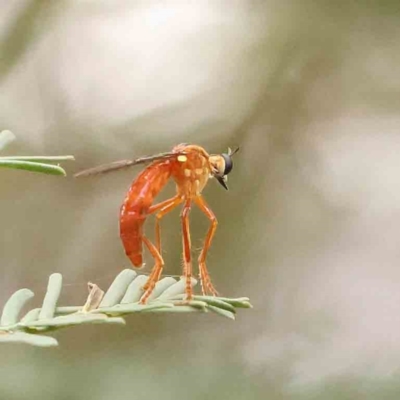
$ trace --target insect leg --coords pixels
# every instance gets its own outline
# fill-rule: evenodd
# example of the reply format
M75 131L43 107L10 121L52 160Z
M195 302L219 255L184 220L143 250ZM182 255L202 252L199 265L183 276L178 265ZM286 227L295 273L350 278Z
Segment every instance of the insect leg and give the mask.
M161 244L160 225L160 221L165 215L171 211L183 201L181 196L177 195L173 197L150 207L148 213L151 214L158 212L156 215L156 224L155 228L156 232L156 245L159 252L161 253Z
M183 250L184 275L186 282L185 288L186 296L186 300L191 300L193 296L192 289L191 279L192 275L191 247L191 243L189 225L189 216L191 205L191 201L189 198L185 203L181 215L182 228Z
M160 225L160 221L164 216L175 208L183 201L179 195L159 203L149 208L149 214L157 212L156 216L155 232L156 230L156 248L159 254L162 255L161 248L161 240ZM145 290L149 289L149 288L154 280L155 284L159 279L161 275L162 269L156 269L154 267L144 287Z
M210 220L211 224L206 236L205 242L202 250L198 259L199 266L200 278L202 289L203 295L206 295L208 290L212 295L217 296L218 294L211 282L211 279L206 266L206 260L207 254L216 231L218 223L216 217L205 201L203 197L199 196L193 199L200 209L207 217Z
M160 276L163 268L164 264L163 258L154 245L147 237L143 235L142 239L145 244L155 260L155 264L153 268L152 272L145 286L145 292L142 296L140 300L140 304L145 304L147 300L151 294L154 289L157 280L153 278Z

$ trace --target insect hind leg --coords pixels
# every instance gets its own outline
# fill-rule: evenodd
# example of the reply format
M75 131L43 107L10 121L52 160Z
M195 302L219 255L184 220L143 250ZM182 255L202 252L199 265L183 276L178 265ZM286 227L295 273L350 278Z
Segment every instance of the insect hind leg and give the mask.
M145 291L140 300L140 304L145 304L152 293L156 284L160 277L164 266L164 261L160 253L155 246L147 237L143 236L143 241L153 257L155 261L155 264L149 277L144 287Z
M164 262L161 253L161 235L160 222L163 217L175 208L184 200L179 196L177 195L173 197L149 208L149 214L156 213L156 224L155 228L156 232L156 246L147 238L143 236L143 241L146 245L155 260L155 265L151 272L147 282L144 287L145 291L146 291L142 297L140 303L145 304L152 292L161 275L164 266Z

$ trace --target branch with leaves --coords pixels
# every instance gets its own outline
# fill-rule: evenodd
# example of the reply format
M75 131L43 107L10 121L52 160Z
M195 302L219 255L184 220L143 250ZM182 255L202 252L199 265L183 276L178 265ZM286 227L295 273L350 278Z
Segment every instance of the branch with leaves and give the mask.
M47 290L41 308L32 309L20 319L21 310L34 295L32 291L28 289L19 290L11 296L4 307L0 322L0 342L17 342L40 346L54 346L58 344L57 340L44 334L63 328L79 325L90 324L111 324L124 325L126 320L122 317L132 314L153 312L164 313L213 312L217 314L235 320L236 308L252 308L247 297L234 299L208 296L196 296L190 301L185 301L185 280L178 281L171 277L166 277L158 282L147 304L140 304L139 300L144 292L143 287L149 276L143 275L138 275L132 269L125 269L117 276L105 294L96 284L88 283L89 295L84 306L57 306L62 287L62 275L58 273L52 274L49 279ZM197 282L194 278L191 285L195 286Z
M51 163L72 160L74 160L74 156L68 155L66 156L52 156L48 157L44 156L12 156L0 157L0 167L3 167L15 169L20 169L28 171L42 173L46 174L66 176L65 170L57 164L57 166ZM15 136L11 131L5 130L0 133L0 151L10 143L15 140Z

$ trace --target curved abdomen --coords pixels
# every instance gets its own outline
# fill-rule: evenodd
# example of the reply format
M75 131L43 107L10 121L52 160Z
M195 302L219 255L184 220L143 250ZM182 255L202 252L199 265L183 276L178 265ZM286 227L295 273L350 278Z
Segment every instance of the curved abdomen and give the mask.
M120 217L120 236L127 255L135 267L139 267L143 265L142 250L142 246L143 226L151 206L156 196L166 184L171 174L171 166L170 161L164 161L162 162L154 163L143 170L132 184L128 192L121 208Z

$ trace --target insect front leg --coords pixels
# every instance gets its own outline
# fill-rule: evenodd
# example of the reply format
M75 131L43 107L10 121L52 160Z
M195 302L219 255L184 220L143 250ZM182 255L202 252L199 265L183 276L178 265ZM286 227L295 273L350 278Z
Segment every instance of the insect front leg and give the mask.
M207 291L213 295L217 297L218 293L212 284L211 279L206 266L206 260L207 254L216 231L218 223L215 215L201 196L194 198L196 203L200 209L207 217L210 220L211 224L206 236L206 238L202 250L198 259L200 275L200 279L202 288L203 295L207 295Z

